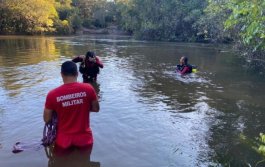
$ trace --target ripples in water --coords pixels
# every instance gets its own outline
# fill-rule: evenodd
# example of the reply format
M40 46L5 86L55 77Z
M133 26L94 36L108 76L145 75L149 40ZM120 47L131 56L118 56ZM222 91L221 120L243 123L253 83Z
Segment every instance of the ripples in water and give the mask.
M201 83L205 84L206 83L210 83L210 81L204 78L202 77L204 76L199 75L199 72L195 73L188 74L186 75L182 75L176 72L171 72L167 71L163 73L166 75L170 75L169 76L174 78L179 81L185 83Z
M211 47L192 44L184 44L149 42L140 42L125 38L115 39L117 38L79 36L79 37L39 38L12 39L8 41L3 40L0 49L0 76L0 136L2 147L1 160L0 164L6 166L19 166L20 163L26 166L39 166L48 162L43 152L38 152L23 154L15 157L9 154L11 146L18 140L41 139L43 125L42 114L45 97L49 90L62 84L60 76L60 66L63 61L70 60L73 55L83 54L89 49L95 50L101 58L105 65L98 78L98 85L94 85L99 93L101 109L100 113L91 113L91 123L95 139L94 149L92 155L103 166L137 166L141 167L158 166L202 166L217 165L211 162L216 159L211 157L217 153L223 154L221 147L228 145L227 150L230 149L232 139L236 139L238 132L250 132L254 137L253 125L258 124L260 131L264 129L263 124L264 89L260 89L265 83L248 81L237 73L231 73L227 76L228 67L238 68L227 63L234 61L228 58L232 55L226 56L220 55ZM174 72L176 61L180 55L186 55L206 72L200 71L189 76L182 77ZM81 76L77 80L82 81Z

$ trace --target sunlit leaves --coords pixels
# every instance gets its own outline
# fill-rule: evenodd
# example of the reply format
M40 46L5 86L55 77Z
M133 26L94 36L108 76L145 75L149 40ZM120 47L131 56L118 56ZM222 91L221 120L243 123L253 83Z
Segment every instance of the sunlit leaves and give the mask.
M232 11L231 12L230 17L226 20L225 25L226 29L231 29L232 28L240 30L238 32L241 37L244 44L249 45L254 47L253 51L256 51L258 49L265 49L265 42L264 38L265 30L265 17L264 12L265 6L265 2L260 0L247 1L247 0L244 1L240 0L232 0L227 3L227 8Z
M5 25L9 29L16 32L35 33L40 33L48 31L53 31L53 19L57 16L57 12L54 6L54 1L52 0L7 0L2 3L2 4L5 9L7 12L6 18L2 18L6 20Z
M240 134L239 139L240 137L241 142L245 144L246 145L247 145L258 153L265 157L265 134L261 133L260 133L259 137L258 137L254 140L255 139L250 139L246 136L244 134Z

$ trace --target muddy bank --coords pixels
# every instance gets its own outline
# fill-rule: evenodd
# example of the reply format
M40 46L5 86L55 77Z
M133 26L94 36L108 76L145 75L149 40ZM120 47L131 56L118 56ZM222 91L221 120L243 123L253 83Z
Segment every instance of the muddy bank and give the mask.
M83 28L77 33L80 34L104 34L119 35L130 35L132 34L128 32L120 29L116 26L110 26L106 28Z

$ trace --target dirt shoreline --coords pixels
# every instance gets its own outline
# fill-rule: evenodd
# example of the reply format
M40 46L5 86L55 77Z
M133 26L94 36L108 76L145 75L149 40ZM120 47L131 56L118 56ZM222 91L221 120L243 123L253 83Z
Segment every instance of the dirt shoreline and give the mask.
M86 34L104 34L119 35L131 35L131 34L125 31L118 29L118 27L116 26L109 26L111 27L103 28L83 28L77 33Z

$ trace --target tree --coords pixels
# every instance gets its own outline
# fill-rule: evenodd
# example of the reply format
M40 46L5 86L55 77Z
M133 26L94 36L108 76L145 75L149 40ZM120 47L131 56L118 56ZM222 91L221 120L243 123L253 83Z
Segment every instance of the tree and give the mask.
M1 31L3 32L7 31L8 32L29 33L30 34L41 33L49 31L54 31L53 26L53 19L57 16L57 12L54 5L54 1L52 0L7 0L1 3L1 9L5 13L1 14L3 18L0 19L2 23Z
M62 34L64 35L71 34L77 31L81 26L82 22L80 17L79 16L79 12L78 8L73 6L72 4L72 0L56 0L56 8L59 17L54 20L55 22L54 26L56 30L56 34Z
M227 7L227 4L229 0L208 0L206 8L205 7L204 12L196 22L195 24L198 29L198 35L200 35L202 39L202 40L206 40L212 42L231 42L232 39L236 38L236 33L232 38L232 32L227 30L225 30L224 25L225 20L228 19L230 11Z
M229 17L225 22L225 28L230 29L234 29L238 32L240 37L244 44L249 46L253 46L253 52L254 52L260 49L265 51L265 15L264 11L265 7L265 1L259 0L248 1L246 0L245 1L239 0L230 0L227 4L227 8L232 11Z
M122 27L127 30L131 31L137 36L143 39L167 40L178 41L191 41L196 39L197 29L193 25L197 19L201 16L206 5L205 0L197 0L199 1L187 0L185 1L179 0L118 0L114 2L119 6L119 15L121 22Z

